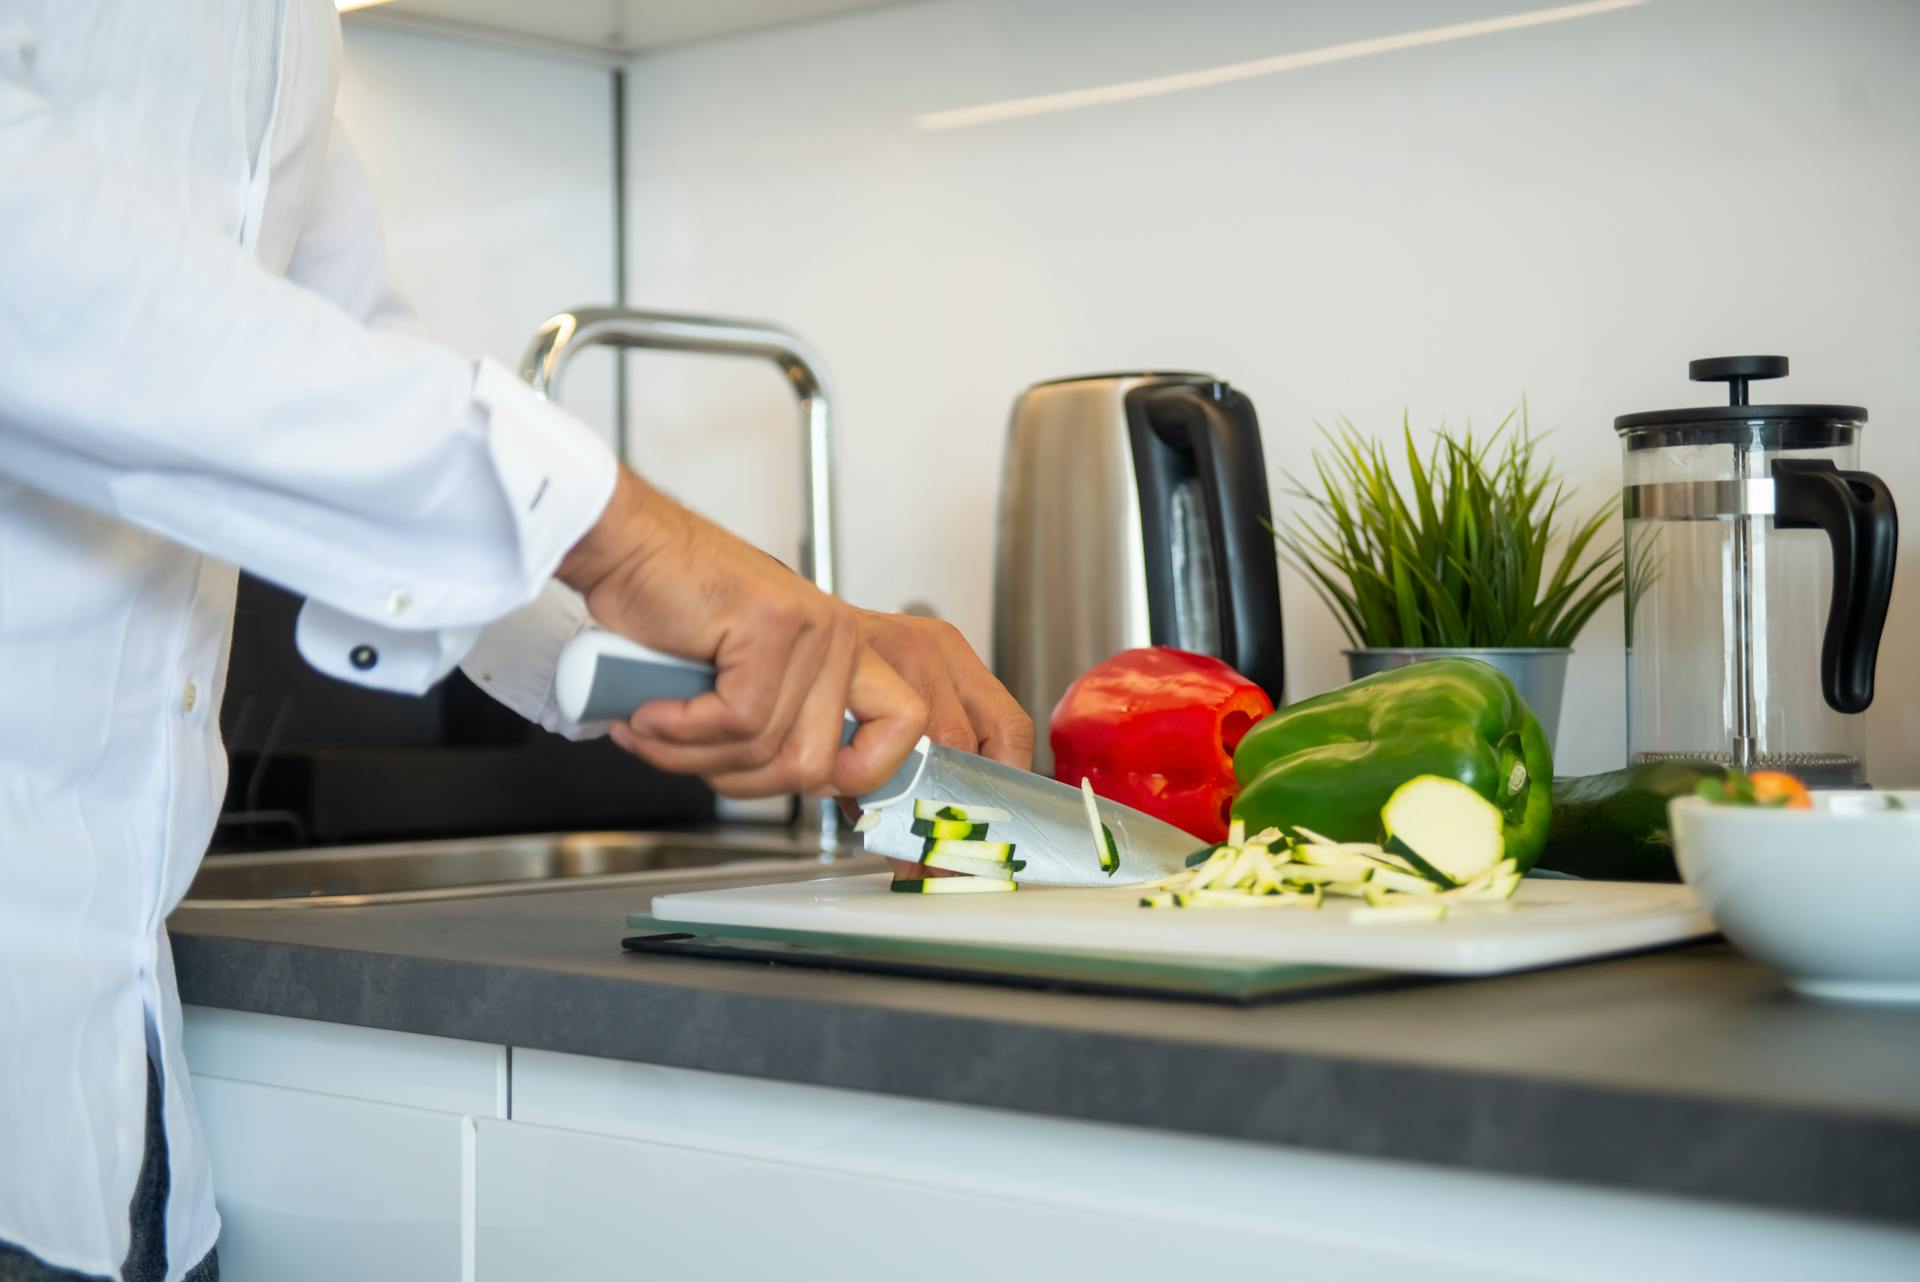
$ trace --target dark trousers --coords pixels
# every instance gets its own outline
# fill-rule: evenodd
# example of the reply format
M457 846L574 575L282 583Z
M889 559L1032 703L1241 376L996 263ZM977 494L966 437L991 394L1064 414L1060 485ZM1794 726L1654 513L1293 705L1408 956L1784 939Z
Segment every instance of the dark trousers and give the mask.
M122 1266L124 1282L163 1282L168 1264L165 1215L170 1185L159 1078L152 1064L148 1063L145 1137L143 1159L130 1209L132 1237L128 1255ZM53 1267L22 1249L0 1241L0 1282L100 1282L100 1276ZM217 1252L212 1251L185 1275L185 1282L219 1282Z

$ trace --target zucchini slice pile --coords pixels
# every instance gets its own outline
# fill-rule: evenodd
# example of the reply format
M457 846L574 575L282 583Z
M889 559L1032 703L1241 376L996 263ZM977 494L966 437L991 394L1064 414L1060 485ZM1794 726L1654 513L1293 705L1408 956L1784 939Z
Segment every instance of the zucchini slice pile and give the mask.
M1011 813L993 808L917 799L914 803L912 833L924 839L920 861L923 867L966 875L895 880L890 887L893 892L929 895L1003 893L1018 890L1011 875L1026 866L1014 857L1014 844L988 839L991 823L1010 821Z
M1348 902L1348 921L1363 925L1438 921L1464 903L1505 904L1522 879L1515 860L1503 859L1461 882L1374 843L1338 842L1299 826L1291 839L1272 827L1248 837L1243 820L1233 820L1227 842L1209 849L1185 872L1151 885L1138 903L1144 908L1321 908L1333 901Z

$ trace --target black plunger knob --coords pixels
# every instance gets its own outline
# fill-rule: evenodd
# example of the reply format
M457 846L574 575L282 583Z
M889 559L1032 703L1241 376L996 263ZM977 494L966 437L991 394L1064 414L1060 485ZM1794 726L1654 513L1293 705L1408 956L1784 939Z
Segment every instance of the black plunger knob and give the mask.
M1692 381L1723 381L1729 384L1729 405L1740 406L1748 405L1748 380L1781 378L1789 373L1788 357L1775 355L1745 355L1699 359L1689 362L1689 376Z

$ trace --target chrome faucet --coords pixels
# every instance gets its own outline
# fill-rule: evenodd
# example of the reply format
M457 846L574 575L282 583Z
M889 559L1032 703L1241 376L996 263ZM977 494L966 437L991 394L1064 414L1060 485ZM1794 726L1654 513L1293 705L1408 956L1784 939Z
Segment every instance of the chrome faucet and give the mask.
M522 359L521 374L542 397L557 403L562 376L572 358L587 347L602 346L758 357L773 362L786 377L798 401L803 439L802 472L802 520L799 570L824 592L835 592L836 568L832 491L832 449L830 403L819 358L793 334L767 323L697 315L598 306L577 308L554 315L541 326ZM838 850L841 819L836 803L829 801L818 804L819 846L825 859Z

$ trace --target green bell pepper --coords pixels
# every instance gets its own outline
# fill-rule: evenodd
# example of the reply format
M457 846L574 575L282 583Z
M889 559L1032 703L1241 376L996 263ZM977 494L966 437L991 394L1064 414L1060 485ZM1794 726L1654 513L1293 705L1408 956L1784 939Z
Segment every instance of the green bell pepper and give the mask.
M1396 788L1420 775L1436 775L1463 782L1495 805L1504 815L1505 854L1524 872L1539 858L1547 839L1551 809L1552 769L1550 748L1539 723L1507 677L1483 661L1441 657L1382 672L1273 712L1245 735L1234 753L1234 773L1242 789L1232 811L1250 830L1302 825L1340 841L1378 841L1382 835L1381 811Z

